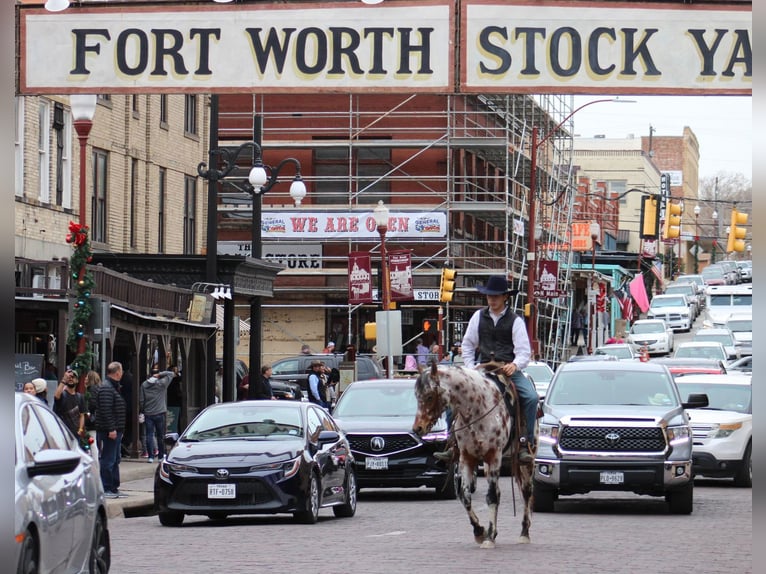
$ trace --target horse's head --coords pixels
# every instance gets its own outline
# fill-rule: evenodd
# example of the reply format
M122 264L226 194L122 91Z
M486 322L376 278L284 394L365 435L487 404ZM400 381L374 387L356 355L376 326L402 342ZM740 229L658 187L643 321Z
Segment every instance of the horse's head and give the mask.
M417 378L415 386L415 391L418 407L412 429L415 433L421 436L429 432L446 408L448 395L446 388L440 385L439 380L440 374L436 362L432 361L430 369L424 369Z

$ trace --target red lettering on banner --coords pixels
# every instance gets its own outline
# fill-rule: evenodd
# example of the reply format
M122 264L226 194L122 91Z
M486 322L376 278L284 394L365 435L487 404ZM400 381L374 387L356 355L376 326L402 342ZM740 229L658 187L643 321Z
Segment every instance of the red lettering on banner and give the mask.
M327 232L336 232L336 230L334 224L334 220L332 217L328 217L326 223L324 231Z
M354 233L358 232L358 228L359 218L355 216L353 216L349 218L349 231L353 233Z
M291 219L292 227L294 232L301 232L305 231L307 221L307 217L293 217L289 219Z

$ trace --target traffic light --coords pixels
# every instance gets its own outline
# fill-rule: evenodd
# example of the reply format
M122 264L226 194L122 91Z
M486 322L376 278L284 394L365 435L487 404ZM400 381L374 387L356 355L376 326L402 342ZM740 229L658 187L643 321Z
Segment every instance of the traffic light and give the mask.
M434 319L424 319L422 322L422 329L423 333L430 334L437 334L437 321Z
M456 269L442 268L440 288L440 294L439 298L440 302L447 303L452 302L454 294L456 273Z
M640 239L657 239L660 223L660 217L659 202L656 195L643 196L641 202L640 227Z
M745 227L741 227L747 223L748 218L748 214L739 212L736 208L732 208L730 229L728 237L727 248L727 253L735 251L745 251L745 239L747 231Z
M680 231L682 207L679 203L668 202L666 206L665 221L663 231L663 239L674 239L680 237Z

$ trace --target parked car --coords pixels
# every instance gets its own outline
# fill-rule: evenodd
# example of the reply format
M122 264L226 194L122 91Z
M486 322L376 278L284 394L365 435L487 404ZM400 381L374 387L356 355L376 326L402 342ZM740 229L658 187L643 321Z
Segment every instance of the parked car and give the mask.
M531 378L540 397L544 397L554 373L553 369L545 362L541 361L530 361L526 368L523 370L524 374Z
M696 476L701 476L718 478L733 477L735 486L752 487L752 389L750 376L738 374L723 375L690 375L676 381L683 399L693 393L703 393L707 395L709 403L707 407L693 409L689 413L693 434L693 470Z
M642 346L646 346L650 355L659 354L668 354L673 352L674 348L674 333L662 319L639 319L632 324L627 335L627 343L633 346L634 351L638 351Z
M741 358L730 363L729 364L726 369L727 372L733 372L752 373L752 355L748 355Z
M299 401L303 399L304 395L299 385L287 381L275 380L271 380L270 382L272 389L272 393L277 399L286 400L297 400Z
M688 341L679 343L673 355L674 358L699 358L714 359L722 361L726 366L728 363L728 359L726 351L722 344L716 341Z
M723 269L725 274L726 274L728 283L732 285L736 285L741 283L741 279L739 271L736 262L732 260L725 260L719 261L710 266L717 266Z
M668 368L672 375L676 378L692 374L726 374L728 370L723 361L719 359L691 358L682 358L663 357L652 359L652 362L663 364Z
M701 312L701 306L699 303L699 296L697 290L696 285L692 283L678 283L669 285L664 289L664 294L681 294L685 295L689 304L692 318L692 322L698 317Z
M300 355L281 359L272 363L272 381L283 381L298 385L306 397L308 397L308 378L311 362L315 360L321 360L330 368L339 368L345 355L339 354L316 354L312 355ZM356 355L356 375L355 380L365 380L382 378L384 375L379 364L372 357Z
M205 515L212 519L223 519L230 515L292 513L297 521L310 524L317 522L320 509L331 506L336 517L351 517L356 513L357 489L353 457L347 440L327 411L309 402L261 400L220 403L209 406L200 412L181 435L171 435L172 448L158 466L154 480L154 502L161 525L180 526L186 515Z
M566 363L558 368L542 405L543 416L540 420L539 439L534 471L534 509L538 512L553 512L555 500L564 495L584 494L593 491L630 491L639 494L665 497L672 514L690 514L693 509L692 442L687 408L706 406L705 396L694 395L683 403L673 378L665 366L651 362L590 362Z
M372 487L378 488L425 487L434 488L438 498L454 499L456 495L454 474L456 465L443 462L434 458L433 453L447 450L448 428L446 418L442 416L427 435L421 437L412 431L412 425L417 411L417 402L414 390L415 378L400 379L384 379L352 382L346 389L338 401L333 412L338 425L342 428L351 446L359 488Z
M711 265L703 269L701 273L705 281L707 286L717 286L728 285L726 272L722 268L713 266Z
M714 341L721 343L724 347L728 360L732 360L740 358L739 348L733 334L726 328L705 328L697 330L692 339L693 342Z
M729 329L734 337L740 352L740 356L752 355L752 314L741 314L735 313L730 315L724 326Z
M698 302L700 309L704 308L706 303L705 294L706 283L704 277L700 274L685 274L677 277L673 284L685 284L690 283L694 285L698 295Z
M688 332L691 328L693 320L692 313L689 303L685 295L679 294L671 294L667 295L655 295L652 299L647 314L647 319L662 319L672 329Z
M637 360L638 356L634 351L633 346L627 343L623 344L616 343L597 347L594 351L594 355L610 355L614 356L619 360Z
M741 281L746 283L752 282L752 260L740 260L736 262L740 275Z
M18 391L15 395L15 416L14 420L15 460L14 553L9 571L21 573L76 572L108 573L111 564L110 539L104 493L96 461L79 447L79 442L48 407L35 397Z

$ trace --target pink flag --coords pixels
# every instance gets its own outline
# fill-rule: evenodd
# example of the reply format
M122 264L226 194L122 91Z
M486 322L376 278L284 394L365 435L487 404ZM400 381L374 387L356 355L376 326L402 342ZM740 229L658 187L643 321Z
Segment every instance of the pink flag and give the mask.
M645 313L649 308L649 302L644 283L642 274L639 273L630 281L629 286L630 294L638 305L641 311Z

